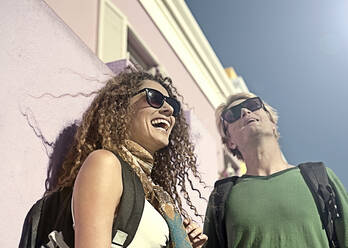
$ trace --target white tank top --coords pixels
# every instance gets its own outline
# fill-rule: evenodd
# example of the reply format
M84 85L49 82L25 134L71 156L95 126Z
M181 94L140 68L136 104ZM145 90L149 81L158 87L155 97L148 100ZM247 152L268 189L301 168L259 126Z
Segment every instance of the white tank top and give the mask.
M159 248L166 247L167 242L169 239L169 229L167 224L165 220L155 208L145 199L144 209L138 228L134 237L131 243L126 248ZM75 223L74 219L73 208L73 200L71 204L73 224ZM112 243L110 248L117 248L122 247ZM116 237L116 236L112 238L114 242Z
M167 224L163 217L159 213L146 199L145 201L144 208L142 216L136 233L133 240L129 245L128 248L157 248L166 247L166 244L169 239L169 229ZM113 248L118 246L110 246Z

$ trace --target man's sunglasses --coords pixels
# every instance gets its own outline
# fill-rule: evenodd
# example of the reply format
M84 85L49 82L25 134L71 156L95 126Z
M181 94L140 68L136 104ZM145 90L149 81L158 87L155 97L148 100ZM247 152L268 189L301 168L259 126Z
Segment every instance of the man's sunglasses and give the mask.
M253 112L264 107L264 105L262 101L259 97L253 97L255 98L251 98L247 99L239 104L224 110L221 115L222 120L223 120L229 123L232 123L240 119L241 115L241 109L244 108L248 109Z
M139 94L145 91L146 93L146 99L148 104L152 107L158 109L162 107L165 100L173 109L173 116L176 117L177 117L180 111L181 107L180 103L175 99L173 97L169 97L165 96L160 92L154 89L149 88L145 88L134 94L135 95Z

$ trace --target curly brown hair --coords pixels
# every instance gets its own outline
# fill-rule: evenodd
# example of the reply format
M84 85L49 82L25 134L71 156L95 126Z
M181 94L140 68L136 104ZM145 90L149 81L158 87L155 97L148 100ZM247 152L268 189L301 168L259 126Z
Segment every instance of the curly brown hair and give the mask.
M128 67L126 70L108 81L104 87L94 93L98 94L84 114L81 122L74 137L74 141L62 164L62 169L59 175L57 184L53 186L53 191L59 190L65 187L72 187L83 162L90 153L97 149L104 149L116 152L121 155L123 146L127 137L127 128L130 121L130 99L138 90L143 80L152 80L161 84L167 91L170 96L176 99L183 96L178 94L169 77L164 78L159 74L154 75L141 71L136 71ZM192 190L197 191L201 199L201 193L193 185L189 172L202 183L201 177L197 170L197 160L194 151L194 146L190 139L189 128L182 111L180 111L169 138L169 145L154 153L154 166L151 173L151 177L153 181L164 189L171 197L175 203L183 217L187 218L188 214L183 208L180 196L177 189L182 193L186 203L196 216L200 216L196 208L192 203L186 188L186 184L189 183Z

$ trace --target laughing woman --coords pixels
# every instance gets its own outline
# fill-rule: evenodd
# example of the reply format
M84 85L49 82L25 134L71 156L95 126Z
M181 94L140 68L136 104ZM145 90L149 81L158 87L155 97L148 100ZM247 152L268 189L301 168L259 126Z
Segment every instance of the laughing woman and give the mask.
M59 230L57 223L54 233L48 228L39 228L38 234L47 233L49 237L41 244L73 247L139 247L143 248L152 247L201 247L207 239L200 227L191 221L187 213L183 208L178 189L182 192L187 204L198 214L184 186L189 179L189 171L200 180L196 167L196 159L193 145L190 141L188 127L177 99L176 91L170 79L128 69L109 81L98 93L91 105L84 114L73 144L63 163L63 169L55 189L47 197L57 192L64 192L60 202L65 202L62 207L68 209L64 214L58 214L71 221L72 225L60 224L65 227ZM70 223L64 220L59 223Z

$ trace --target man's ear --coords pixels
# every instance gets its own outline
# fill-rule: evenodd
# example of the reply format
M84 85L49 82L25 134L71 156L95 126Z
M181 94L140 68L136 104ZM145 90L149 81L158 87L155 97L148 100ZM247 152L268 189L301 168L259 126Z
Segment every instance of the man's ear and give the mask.
M233 142L231 138L229 137L227 137L226 140L226 144L229 149L233 150L237 148L237 145L234 143Z
M273 130L273 134L278 140L279 138L279 133L276 125L274 125Z

